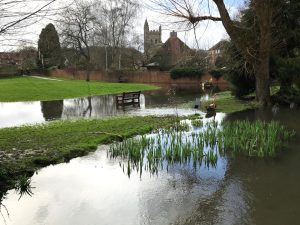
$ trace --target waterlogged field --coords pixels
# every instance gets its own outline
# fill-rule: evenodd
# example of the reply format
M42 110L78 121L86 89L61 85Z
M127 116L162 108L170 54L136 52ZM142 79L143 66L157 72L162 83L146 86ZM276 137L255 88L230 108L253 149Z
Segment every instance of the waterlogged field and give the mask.
M250 122L246 120L245 121L223 122L219 123L213 120L202 122L202 120L196 119L191 121L189 120L183 121L169 129L160 129L153 133L124 140L123 142L118 142L111 144L107 154L112 158L117 158L121 159L119 163L123 170L130 177L131 172L134 170L138 172L142 175L143 170L147 171L153 174L157 174L159 170L166 168L167 171L171 165L178 164L183 166L192 165L194 169L203 165L206 167L215 167L219 158L226 153L233 154L240 154L252 157L274 157L284 145L288 141L295 135L294 131L289 131L277 122L273 121L268 123L261 121Z
M145 224L287 224L294 224L298 221L299 197L299 126L296 110L292 121L285 117L279 122L275 122L272 117L268 122L262 122L255 117L257 113L242 115L226 116L218 114L215 119L203 119L198 115L186 117L180 123L173 116L171 126L167 126L163 129L154 129L151 133L123 139L110 145L100 145L97 151L83 157L79 157L68 162L46 167L40 170L30 178L21 177L14 189L7 191L1 198L0 209L4 219L8 225L57 224L65 225L98 224L114 224L118 225ZM294 141L288 142L294 135L293 128L297 131ZM279 154L286 148L285 154ZM247 157L230 157L241 155ZM276 119L281 115L286 115L283 111ZM282 211L283 207L290 210ZM272 205L272 212L268 211ZM268 110L265 115L270 115ZM88 123L90 129L92 124Z

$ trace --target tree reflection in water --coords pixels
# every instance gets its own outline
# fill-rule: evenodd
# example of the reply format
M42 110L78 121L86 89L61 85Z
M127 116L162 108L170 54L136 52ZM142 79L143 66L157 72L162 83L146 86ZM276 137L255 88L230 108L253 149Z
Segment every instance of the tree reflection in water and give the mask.
M60 119L62 117L63 109L63 104L64 106L63 100L55 100L53 101L41 101L41 108L43 115L44 119L47 121L56 119Z

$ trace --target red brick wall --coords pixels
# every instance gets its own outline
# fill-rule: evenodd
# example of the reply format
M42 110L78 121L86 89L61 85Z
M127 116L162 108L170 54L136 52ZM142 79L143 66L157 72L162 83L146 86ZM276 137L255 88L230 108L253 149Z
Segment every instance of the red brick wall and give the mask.
M118 82L121 75L124 80L125 78L128 82L139 83L151 83L174 84L181 84L198 85L202 82L212 79L213 83L217 83L221 85L228 85L227 81L225 81L222 76L217 82L212 76L208 74L204 74L201 78L182 78L173 80L171 77L170 72L164 71L128 71L116 72L94 71L90 72L90 79L95 80L109 82ZM51 71L49 75L55 77L59 77L73 79L77 79L84 80L86 77L86 71L78 71L74 74L64 70L57 70L55 71Z

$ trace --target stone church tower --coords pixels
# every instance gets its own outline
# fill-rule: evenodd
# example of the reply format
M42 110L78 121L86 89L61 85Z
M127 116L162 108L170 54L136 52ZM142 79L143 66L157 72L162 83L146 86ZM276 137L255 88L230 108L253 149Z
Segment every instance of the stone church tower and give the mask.
M149 30L149 25L146 18L144 25L144 52L147 59L150 59L162 45L161 36L161 26L159 26L159 30Z

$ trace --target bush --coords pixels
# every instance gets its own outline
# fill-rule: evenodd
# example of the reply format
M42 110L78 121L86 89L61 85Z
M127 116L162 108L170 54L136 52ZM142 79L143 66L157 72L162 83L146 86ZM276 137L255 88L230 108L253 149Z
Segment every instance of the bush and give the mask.
M237 97L240 98L255 91L255 77L252 75L248 74L244 71L245 72L233 70L230 70L226 72L225 79L229 81L233 86L232 94Z
M217 80L221 77L223 76L224 71L221 69L217 69L209 71L209 74L214 78Z
M171 78L173 79L177 79L187 77L195 77L200 78L203 74L203 70L202 70L198 68L187 67L183 67L181 68L175 68L170 71L171 73Z

